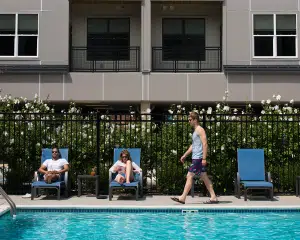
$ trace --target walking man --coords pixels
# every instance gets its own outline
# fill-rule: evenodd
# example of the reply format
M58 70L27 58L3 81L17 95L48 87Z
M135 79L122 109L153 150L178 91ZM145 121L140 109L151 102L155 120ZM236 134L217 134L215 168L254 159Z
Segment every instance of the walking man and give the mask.
M208 204L213 204L218 203L218 201L213 188L212 183L208 177L205 171L205 167L207 164L206 160L208 147L206 135L205 131L199 124L199 115L195 112L191 112L189 115L188 120L190 124L194 129L192 137L192 144L189 148L181 158L180 160L183 164L185 159L192 152L192 163L189 168L188 173L186 178L187 178L184 190L181 196L177 197L172 197L171 199L176 202L183 204L185 204L186 198L192 186L194 175L200 176L204 183L210 194L210 199L203 203Z

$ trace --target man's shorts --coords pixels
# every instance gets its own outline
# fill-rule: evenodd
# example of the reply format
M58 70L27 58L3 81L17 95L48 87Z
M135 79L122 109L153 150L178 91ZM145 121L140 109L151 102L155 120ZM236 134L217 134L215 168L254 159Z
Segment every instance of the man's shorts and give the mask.
M206 166L202 166L202 159L192 159L192 164L189 166L188 171L194 173L195 175L200 176L201 172L206 172Z

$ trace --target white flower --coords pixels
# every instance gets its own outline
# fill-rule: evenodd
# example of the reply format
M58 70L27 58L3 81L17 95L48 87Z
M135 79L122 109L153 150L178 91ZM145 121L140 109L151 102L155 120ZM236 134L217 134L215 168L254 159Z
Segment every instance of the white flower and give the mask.
M234 113L238 112L238 110L236 108L232 111L234 111Z
M8 132L6 130L3 134L6 136L8 136Z
M175 155L177 154L177 151L175 150L171 150L171 153Z
M276 96L277 95L273 94L273 98L276 98Z
M217 104L216 108L219 109L220 108L220 104Z
M212 108L210 106L207 111L207 114L212 114Z
M229 111L230 110L229 106L224 106L223 110L225 111Z
M38 98L38 94L36 92L34 96L35 99Z
M265 114L265 111L263 110L262 109L261 114Z
M294 113L298 113L298 110L296 109L294 109Z
M224 97L223 95L223 101L227 100L226 99L225 95Z
M269 98L267 101L267 104L270 104L271 102L271 100Z
M293 98L292 100L291 98L290 103L293 104L294 102Z
M287 120L292 121L293 121L293 118L291 117Z
M261 104L265 104L265 100L263 100L262 99Z
M276 99L278 102L281 98L281 96L279 95L278 96L277 94Z
M224 145L222 145L221 148L222 152L225 148Z
M149 113L147 114L151 113L151 109L149 108L147 108L146 111L146 113Z
M278 110L279 108L278 104L277 106L276 104L274 107L274 110Z
M177 108L180 109L181 109L181 105L177 105Z
M173 111L172 110L168 110L169 113L172 114L173 114Z
M251 108L251 104L249 104L248 107Z

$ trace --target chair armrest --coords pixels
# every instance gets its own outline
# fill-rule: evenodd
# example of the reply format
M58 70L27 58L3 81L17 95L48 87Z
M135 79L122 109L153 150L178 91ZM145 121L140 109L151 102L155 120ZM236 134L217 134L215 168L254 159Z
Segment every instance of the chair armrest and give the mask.
M35 170L34 175L33 182L39 181L39 178L37 170L36 172Z
M68 188L68 172L67 170L64 174L64 180L66 188Z
M109 185L111 183L112 179L112 173L113 172L109 171Z
M240 175L238 171L237 173L236 182L237 186L241 185L240 184Z
M139 178L139 182L142 190L143 188L143 173L142 171L138 174L140 175Z
M268 182L272 182L271 173L269 172L267 172L267 176Z

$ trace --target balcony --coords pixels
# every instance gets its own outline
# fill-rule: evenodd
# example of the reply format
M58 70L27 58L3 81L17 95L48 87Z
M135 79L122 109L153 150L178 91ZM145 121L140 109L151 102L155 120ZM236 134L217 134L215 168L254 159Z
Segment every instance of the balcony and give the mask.
M118 48L117 47L111 48L75 47L72 47L71 56L71 63L70 67L72 72L140 72L140 47Z
M174 48L152 47L152 71L155 72L222 72L222 52L220 47L208 47L196 49L192 48Z

